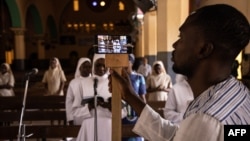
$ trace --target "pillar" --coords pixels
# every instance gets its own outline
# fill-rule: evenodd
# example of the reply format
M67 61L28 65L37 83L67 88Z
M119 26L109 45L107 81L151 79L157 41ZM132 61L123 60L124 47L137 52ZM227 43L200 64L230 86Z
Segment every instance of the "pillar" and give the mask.
M45 44L44 35L35 35L36 40L37 52L38 57L37 60L38 58L37 63L39 64L35 64L37 65L32 67L35 67L41 68L43 69L47 68L46 62L47 63L45 51Z
M157 52L157 22L156 17L157 15L156 10L154 11L150 11L146 13L145 12L144 19L144 56L148 58L148 62L151 66L155 60L156 62L157 56L156 58Z
M184 21L188 15L189 11L189 1L187 0L158 0L157 3L157 55L157 60L159 60L163 61L165 67L167 72L171 77L174 83L175 78L175 74L172 69L172 64L173 64L171 60L173 48L172 45L178 38L179 32L179 28Z
M11 28L14 33L14 59L15 57L13 64L14 68L17 70L25 70L25 44L24 37L25 29L23 28Z

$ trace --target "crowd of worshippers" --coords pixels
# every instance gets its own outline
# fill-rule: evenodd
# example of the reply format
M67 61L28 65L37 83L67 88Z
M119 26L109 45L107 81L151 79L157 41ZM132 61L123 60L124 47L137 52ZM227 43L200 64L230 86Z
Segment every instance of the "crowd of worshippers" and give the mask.
M105 54L95 54L93 59L85 58L80 58L76 68L74 78L70 81L66 92L63 91L66 81L66 77L58 59L55 57L50 60L50 66L45 72L42 81L45 85L46 91L45 95L66 95L66 110L67 120L69 125L81 125L76 141L93 141L96 135L103 140L107 141L111 141L112 135L112 115L111 108L112 97L110 85L110 79L116 79L121 86L122 98L121 120L123 124L135 124L133 131L141 137L126 138L122 138L123 141L136 140L134 141L153 140L186 140L190 141L197 140L223 140L223 124L250 124L249 113L249 89L236 78L234 60L241 50L249 43L250 35L250 29L249 24L245 17L237 10L230 6L222 4L201 7L189 16L180 28L180 38L173 45L175 51L172 53L173 69L176 74L176 81L173 85L170 75L166 71L162 61L158 60L153 63L152 68L148 63L147 58L143 58L142 63L137 70L132 69L136 57L132 54L128 54L129 65L122 69L122 74L119 74L115 71L111 71L105 65ZM5 63L1 64L0 83L0 96L14 96L13 90L15 81L13 74L9 65ZM147 103L149 101L165 101L164 117L159 116ZM208 25L207 19L203 17L209 17L214 21ZM226 29L224 30L212 30L217 27ZM189 54L182 57L184 51ZM196 126L202 126L202 131ZM204 136L204 129L207 135L208 136ZM226 63L223 57L227 57ZM207 69L212 66L214 69ZM226 36L231 34L233 37ZM214 38L217 35L221 37ZM210 38L206 41L204 38ZM181 39L185 37L189 39ZM224 40L216 40L220 38ZM223 33L226 31L230 33Z

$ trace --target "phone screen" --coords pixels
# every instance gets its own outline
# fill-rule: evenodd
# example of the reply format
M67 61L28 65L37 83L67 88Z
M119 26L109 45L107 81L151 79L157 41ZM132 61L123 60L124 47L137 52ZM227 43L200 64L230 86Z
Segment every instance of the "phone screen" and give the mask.
M131 40L130 36L124 35L96 35L95 39L96 41L96 45L94 45L95 51L95 53L104 54L128 54L132 53L133 49L133 46L130 44Z

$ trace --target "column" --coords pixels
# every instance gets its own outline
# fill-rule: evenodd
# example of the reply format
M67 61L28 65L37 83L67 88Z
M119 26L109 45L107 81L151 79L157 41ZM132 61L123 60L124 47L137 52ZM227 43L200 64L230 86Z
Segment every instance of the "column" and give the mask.
M157 57L158 60L162 60L166 69L167 73L169 73L172 78L173 82L175 79L175 74L172 69L172 64L171 57L173 48L172 45L178 38L179 32L179 28L184 21L188 15L189 11L189 1L187 0L158 0L157 3L158 7L157 8Z
M43 46L44 42L43 35L36 35L36 41L37 39L36 43L37 41L38 55L38 59L40 60L41 59L45 59L45 53L44 44Z
M35 35L36 42L37 48L37 57L38 57L36 61L37 62L36 66L32 66L35 67L44 68L48 67L46 65L47 60L46 59L45 48L45 44L44 35Z
M147 12L144 16L144 49L144 57L145 55L148 59L149 64L152 65L155 60L156 60L157 50L157 18L156 11L150 11L152 12Z
M141 58L144 56L144 39L143 41L144 37L144 26L143 17L139 18L141 19L138 18L138 23L139 21L138 26L138 38L135 49L136 49L134 54L138 57Z
M13 65L16 70L25 70L25 44L24 37L25 29L23 28L11 28L14 33L14 50L15 48L14 53L15 58L13 64Z

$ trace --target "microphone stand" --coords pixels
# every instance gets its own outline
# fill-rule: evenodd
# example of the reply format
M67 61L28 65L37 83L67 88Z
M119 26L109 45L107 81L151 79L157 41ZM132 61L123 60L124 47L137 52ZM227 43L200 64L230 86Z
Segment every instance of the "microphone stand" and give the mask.
M98 130L97 123L97 85L98 79L96 78L94 78L94 111L95 109L94 114L95 112L94 117L94 141L98 141L98 132L97 128Z
M18 134L17 138L18 137L17 141L25 141L26 136L25 133L26 135L25 130L25 125L23 123L23 119L26 103L27 92L28 88L29 80L30 75L26 75L26 80L24 94L22 106L22 109L20 118L19 127ZM33 135L31 134L26 137Z

